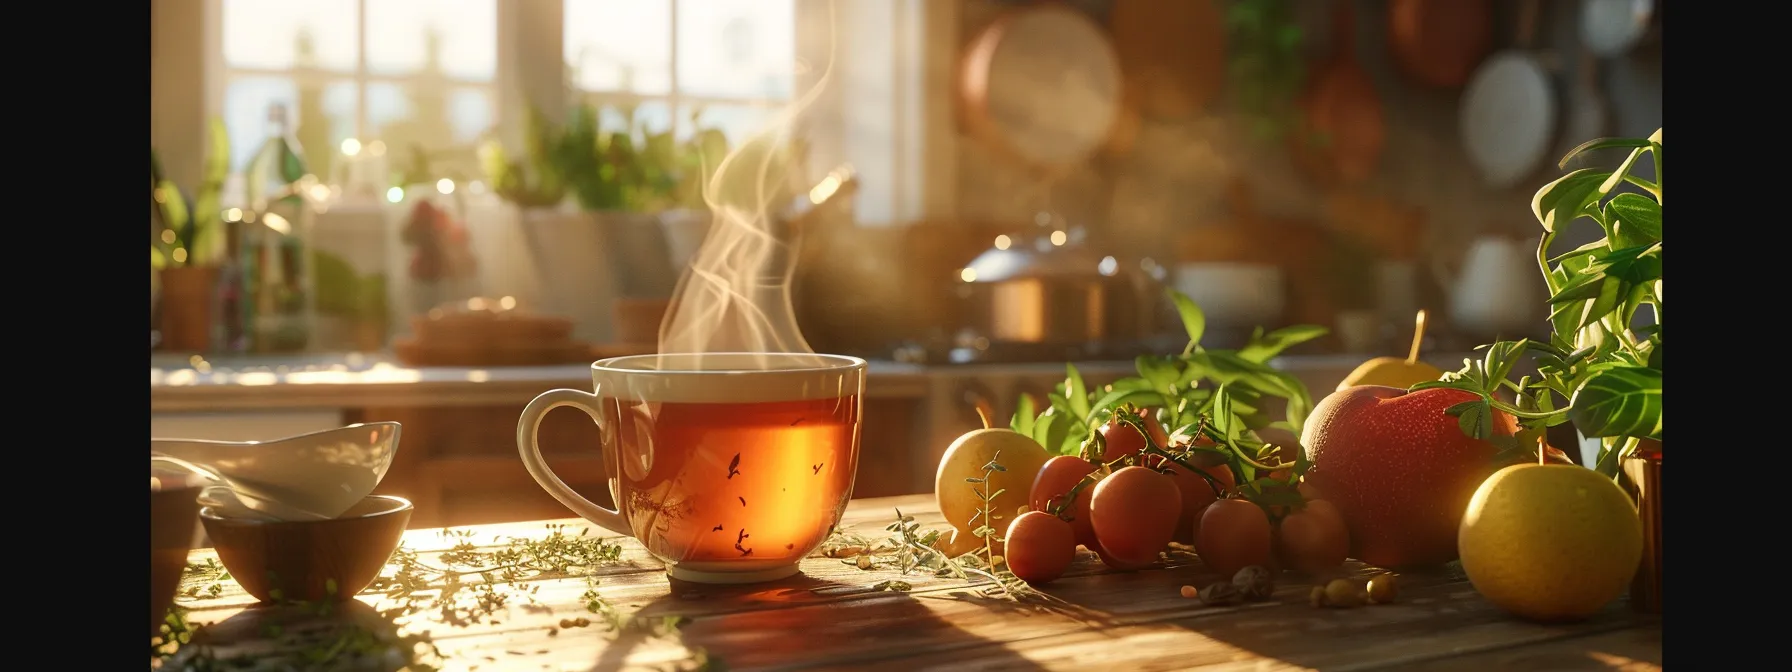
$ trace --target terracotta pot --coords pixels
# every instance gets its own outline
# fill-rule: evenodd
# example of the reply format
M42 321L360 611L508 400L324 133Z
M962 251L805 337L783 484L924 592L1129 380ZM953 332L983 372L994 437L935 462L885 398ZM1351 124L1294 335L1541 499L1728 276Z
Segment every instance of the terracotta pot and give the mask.
M160 329L164 350L202 353L210 348L213 322L214 292L219 274L217 267L178 267L162 269L161 274L161 316Z
M1661 495L1661 446L1659 442L1645 440L1636 452L1622 461L1622 468L1637 498L1639 515L1643 521L1644 543L1643 559L1631 588L1631 604L1637 611L1661 614L1662 562L1661 528L1662 524Z

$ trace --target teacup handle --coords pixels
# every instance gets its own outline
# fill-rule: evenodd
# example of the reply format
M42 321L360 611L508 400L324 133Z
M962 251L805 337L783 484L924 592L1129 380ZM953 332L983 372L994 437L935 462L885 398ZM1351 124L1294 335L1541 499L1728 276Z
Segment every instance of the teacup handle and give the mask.
M543 393L527 404L520 417L517 429L517 443L522 460L529 473L540 486L561 503L583 518L619 534L633 535L619 511L605 508L588 500L570 488L551 469L542 456L538 442L539 425L549 411L562 407L572 407L584 411L602 428L603 423L597 394L569 389L554 389Z

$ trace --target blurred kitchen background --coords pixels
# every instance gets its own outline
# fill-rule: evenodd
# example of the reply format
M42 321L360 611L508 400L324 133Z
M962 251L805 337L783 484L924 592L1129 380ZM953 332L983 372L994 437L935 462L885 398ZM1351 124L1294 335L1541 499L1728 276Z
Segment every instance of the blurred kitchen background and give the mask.
M938 454L984 410L1006 419L1021 395L1044 395L1072 361L1096 382L1129 374L1134 355L1180 350L1182 329L1162 290L1178 288L1207 310L1210 346L1239 345L1255 327L1324 324L1332 333L1279 360L1321 396L1367 356L1407 353L1417 310L1428 312L1424 358L1452 370L1473 344L1548 331L1529 200L1570 147L1597 136L1645 136L1661 126L1661 0L837 0L151 0L152 434L179 438L268 439L360 421L403 421L404 449L382 488L417 501L416 527L560 516L515 458L513 426L523 403L549 387L587 387L593 358L653 351L661 314L709 222L700 183L729 152L788 167L770 212L797 240L793 298L800 328L813 348L872 360L858 497L927 491ZM544 425L542 441L562 477L597 500L606 497L595 429L583 415L562 411ZM809 105L791 118L792 103L814 91Z

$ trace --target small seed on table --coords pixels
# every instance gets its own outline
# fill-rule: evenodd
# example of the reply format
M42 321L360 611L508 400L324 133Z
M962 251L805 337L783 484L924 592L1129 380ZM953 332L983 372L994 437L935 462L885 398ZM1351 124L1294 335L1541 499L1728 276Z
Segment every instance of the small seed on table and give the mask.
M872 564L870 556L866 555L857 556L856 564L859 569L863 570L867 570L871 568Z
M1191 585L1185 585L1180 588L1180 595L1184 598L1195 598L1198 594L1198 590Z

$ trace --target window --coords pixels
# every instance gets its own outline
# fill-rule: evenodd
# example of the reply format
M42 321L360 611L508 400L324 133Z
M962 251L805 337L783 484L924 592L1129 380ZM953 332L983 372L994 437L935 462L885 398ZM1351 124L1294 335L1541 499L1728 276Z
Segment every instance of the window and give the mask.
M314 173L331 177L330 166L345 139L356 138L372 151L389 147L402 162L414 146L449 161L472 156L472 144L496 123L495 78L497 46L495 0L219 0L222 116L232 138L232 167L242 169L270 131L270 107L282 105Z
M736 145L764 128L794 95L797 58L795 0L565 0L563 20L565 59L569 84L588 102L597 106L608 129L626 128L628 111L632 109L635 123L648 133L671 129L682 136L699 127L716 127Z

